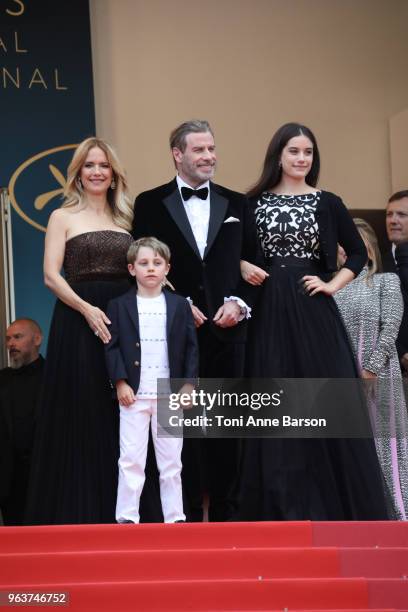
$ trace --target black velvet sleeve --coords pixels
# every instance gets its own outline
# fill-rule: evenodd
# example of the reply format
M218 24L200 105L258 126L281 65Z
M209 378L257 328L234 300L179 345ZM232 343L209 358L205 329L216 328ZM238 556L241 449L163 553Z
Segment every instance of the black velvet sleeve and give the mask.
M336 197L335 201L336 211L337 239L339 244L343 247L347 255L347 259L344 267L349 269L357 276L365 265L368 257L366 248L349 212L340 198Z

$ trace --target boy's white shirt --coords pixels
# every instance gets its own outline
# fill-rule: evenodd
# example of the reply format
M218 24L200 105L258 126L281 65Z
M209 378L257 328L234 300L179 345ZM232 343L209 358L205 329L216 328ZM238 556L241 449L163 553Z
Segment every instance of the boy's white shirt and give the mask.
M167 336L166 331L167 309L165 297L161 292L159 296L152 298L136 295L139 321L139 327L141 351L140 368L140 382L136 397L146 399L157 398L157 379L169 379L170 373L168 355Z

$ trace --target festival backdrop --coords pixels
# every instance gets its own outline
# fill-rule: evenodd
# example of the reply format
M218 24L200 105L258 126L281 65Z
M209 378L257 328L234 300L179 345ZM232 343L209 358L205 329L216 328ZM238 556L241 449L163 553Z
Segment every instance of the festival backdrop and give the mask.
M70 0L66 2L51 0L0 0L0 186L8 188L12 209L13 266L14 270L16 317L28 316L37 320L47 335L55 297L44 287L42 267L45 231L50 213L61 204L61 196L66 178L66 170L76 144L86 137L95 134L95 123L89 9L88 0Z

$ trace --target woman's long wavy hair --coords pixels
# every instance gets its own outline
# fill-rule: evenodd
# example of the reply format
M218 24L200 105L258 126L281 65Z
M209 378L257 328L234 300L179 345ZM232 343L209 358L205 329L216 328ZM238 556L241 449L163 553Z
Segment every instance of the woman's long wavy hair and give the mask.
M353 220L366 246L368 254L368 272L366 278L366 282L369 282L372 276L377 273L382 271L382 260L377 237L373 228L368 222L360 218L354 218Z
M316 138L310 129L303 125L298 123L287 123L280 127L273 136L268 146L261 175L257 182L251 187L247 193L248 198L257 198L265 191L273 189L281 180L282 172L280 165L280 159L282 151L290 139L302 135L306 136L313 143L313 159L311 168L306 177L306 183L314 188L317 184L320 170L320 157Z
M112 212L112 217L115 224L119 227L129 231L132 229L133 214L132 204L128 191L128 185L125 172L114 150L108 143L101 139L94 137L90 137L81 142L75 151L72 159L68 167L66 185L64 191L64 199L63 207L81 206L84 202L84 198L85 194L78 179L83 166L90 150L97 147L103 151L112 169L113 177L115 184L115 189L109 188L107 194L107 199Z

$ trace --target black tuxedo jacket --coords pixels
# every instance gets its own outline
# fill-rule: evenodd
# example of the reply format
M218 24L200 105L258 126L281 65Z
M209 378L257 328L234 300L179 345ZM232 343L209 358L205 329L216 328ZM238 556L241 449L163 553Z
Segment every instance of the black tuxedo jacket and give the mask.
M136 288L132 289L123 295L110 301L107 308L107 314L111 322L109 330L111 334L111 340L105 347L105 356L109 376L113 386L119 379L125 379L136 394L139 387L141 362L141 350L138 313L136 295ZM194 383L198 374L198 347L195 327L189 303L182 297L164 291L167 310L167 319L166 324L169 365L171 378L186 379Z
M385 253L382 257L383 268L384 272L391 272L399 274L398 273L398 272L393 255L391 250L390 250Z
M246 329L245 320L233 328L221 329L213 324L212 320L217 310L224 302L224 297L235 296L240 297L250 306L258 289L244 282L241 277L239 261L243 259L253 262L257 261L258 245L254 215L245 196L210 182L210 214L207 246L203 258L201 258L175 179L169 183L142 193L136 198L133 234L135 239L145 236L154 236L168 245L171 251L171 269L168 276L177 293L192 299L194 304L209 318L207 324L218 338L223 341L240 342L245 339Z
M398 245L395 252L396 264L391 249L383 256L383 263L384 271L397 273L400 279L402 296L403 296L404 306L404 312L396 344L399 357L401 357L406 353L408 353L408 243L403 243Z

